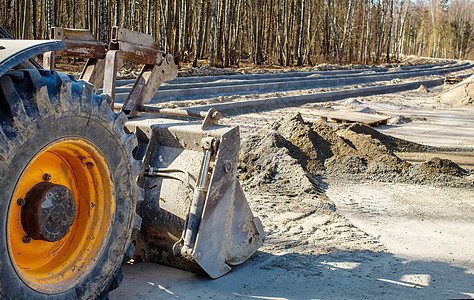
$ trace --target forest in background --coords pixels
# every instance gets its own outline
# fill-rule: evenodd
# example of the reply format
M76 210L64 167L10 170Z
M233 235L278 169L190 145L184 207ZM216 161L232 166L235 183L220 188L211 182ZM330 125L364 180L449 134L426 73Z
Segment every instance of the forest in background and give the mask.
M119 26L153 35L164 52L173 54L177 61L191 63L196 66L206 60L212 66L224 66L238 65L242 60L256 65L267 64L278 64L283 66L310 65L324 62L369 64L396 61L400 55L415 55L439 58L474 59L473 31L474 21L474 0L429 0L421 1L399 0L94 0L1 0L1 25L16 38L31 39L47 39L50 26L89 29L98 39L107 43L112 26Z

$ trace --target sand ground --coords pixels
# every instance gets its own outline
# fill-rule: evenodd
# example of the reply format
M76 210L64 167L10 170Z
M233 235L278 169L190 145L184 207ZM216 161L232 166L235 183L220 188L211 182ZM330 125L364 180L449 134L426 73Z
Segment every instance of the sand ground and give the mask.
M254 213L261 218L268 235L266 244L247 262L234 268L232 272L216 280L211 280L205 276L150 263L131 263L124 265L124 280L121 286L110 294L111 299L188 299L205 298L222 299L233 298L256 299L412 299L416 298L431 299L474 298L474 188L379 182L364 180L356 181L322 176L321 186L325 195L337 207L334 213L318 210L310 197L296 199L288 195L275 194L265 190L245 190ZM353 110L392 115L392 124L376 128L383 133L427 145L457 147L460 151L435 153L398 153L400 157L416 163L434 155L448 158L470 170L474 169L474 106L457 106L441 103L435 97L448 87L440 87L429 91L423 89L380 96L374 96L323 103L312 103L300 106L228 117L222 123L240 125L243 140L263 126L281 117L292 116L299 111L305 120L318 120L321 113L333 110ZM288 218L288 211L292 211L292 218ZM308 215L310 208L315 212ZM470 179L474 185L474 175Z

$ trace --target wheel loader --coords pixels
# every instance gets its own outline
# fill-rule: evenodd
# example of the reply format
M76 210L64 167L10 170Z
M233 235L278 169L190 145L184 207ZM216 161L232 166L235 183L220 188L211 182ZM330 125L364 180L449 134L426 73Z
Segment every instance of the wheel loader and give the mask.
M162 52L151 36L118 27L113 28L110 44L97 42L88 30L51 28L51 40L14 40L0 27L0 226L0 299L104 299L122 280L121 264L131 259L165 264L195 272L204 272L214 279L230 271L232 266L243 262L262 245L265 235L261 222L252 214L236 175L240 141L238 127L219 125L220 113L211 108L208 112L185 109L166 109L148 103L162 83L177 77L177 69L172 56ZM117 73L124 61L142 64L142 69L129 93L116 98ZM77 80L71 75L54 71L56 57L73 57L85 60L84 69ZM41 53L43 57L42 65L33 58Z

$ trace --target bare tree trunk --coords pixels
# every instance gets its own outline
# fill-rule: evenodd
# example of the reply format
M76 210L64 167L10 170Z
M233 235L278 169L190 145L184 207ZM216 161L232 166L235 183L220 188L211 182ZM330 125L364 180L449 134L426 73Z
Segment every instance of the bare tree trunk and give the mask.
M23 31L22 36L23 39L28 39L29 37L29 22L30 4L30 0L27 0L25 1L24 14Z
M92 3L91 3L88 1L86 1L87 9L87 26L86 28L90 30L92 33L92 27L94 23L92 21L93 12L92 9Z
M210 32L211 31L207 29L211 27L210 26L209 23L212 16L211 15L211 9L212 5L206 5L206 8L204 14L205 16L204 31L201 49L201 53L199 54L199 58L203 58L205 54ZM207 0L206 1L206 3L210 3Z
M365 54L365 58L364 63L367 64L368 64L369 59L370 55L369 49L370 35L370 28L371 12L371 8L372 0L367 0L368 10L367 16L366 35Z
M120 27L121 15L121 0L116 0L116 9L115 22L115 26Z
M152 30L151 28L152 26L152 0L147 0L147 13L146 20L147 24L146 31L147 34L151 34Z
M72 20L72 28L76 28L76 12L77 10L76 1L73 1L72 6L73 13Z
M175 61L176 65L177 63L178 65L181 60L179 48L180 27L179 26L180 16L181 0L175 0L174 15L174 27L173 25L174 30L174 34L173 36L174 40L173 53Z
M160 9L160 42L161 50L164 51L165 51L165 31L164 20L163 5L162 0L160 0L159 11Z
M33 4L32 11L32 25L33 35L33 39L37 39L38 38L37 33L37 21L36 14L37 10L36 1L32 1L32 6Z
M5 28L9 33L13 35L12 33L14 17L15 8L14 10L15 4L15 0L9 0L8 4L7 15L7 20L5 26L7 28Z
M387 63L390 63L390 53L391 37L392 33L393 19L393 0L391 0L390 13L390 23L388 35L387 50L387 54L386 59L387 57Z
M313 38L311 37L312 27L313 13L312 0L309 0L309 12L307 29L307 39L308 41L306 46L305 55L307 58L307 60L308 64L312 66L313 64L311 60L311 47ZM316 30L313 31L316 33Z
M303 64L303 44L304 40L305 22L305 21L306 0L302 0L301 5L301 10L300 29L300 34L298 47L297 56L298 54L297 65L300 66Z
M136 1L134 0L132 0L132 4L131 19L131 29L134 30L135 30L136 26Z
M281 0L280 3L280 18L279 22L280 36L280 65L283 66L284 66L285 62L284 61L284 18L283 14L284 10L284 0Z
M232 47L234 55L231 58L231 64L235 64L236 63L236 59L235 55L237 47L237 43L240 37L241 18L241 14L242 0L239 0L239 2L237 10L237 20L235 33L233 41L233 45ZM243 44L242 39L244 38L241 38L241 45Z
M166 42L166 52L168 53L172 53L173 30L173 22L172 18L173 14L172 0L167 0L166 9L166 36L165 34Z
M264 40L263 33L264 26L263 25L263 7L262 2L259 1L257 4L257 13L255 18L256 22L256 32L255 48L256 64L259 65L263 63L263 59L262 46Z
M286 66L289 66L291 62L292 55L291 51L293 50L291 48L289 38L290 40L290 34L292 27L292 19L289 12L286 15L286 34L287 40L285 41L286 47ZM287 13L289 11L290 7L289 1L287 1L286 9ZM291 8L293 8L294 4L294 2L291 3Z
M397 54L398 56L401 52L402 53L405 40L405 33L404 35L405 28L405 24L406 18L408 14L408 11L410 3L408 1L406 11L403 18L401 22L400 32L399 34L398 49Z
M383 30L385 18L386 12L385 7L382 6L382 10L381 23L379 33L379 37L377 47L376 59L376 63L380 62L379 61L380 50L383 33Z
M331 19L331 24L333 32L334 38L334 44L335 60L336 58L339 62L340 61L339 56L340 50L339 52L338 37L337 19L335 20L333 19L331 9L329 0L326 0L327 8L330 21Z
M107 1L105 0L101 0L101 12L100 31L100 40L105 43L109 42L108 41L108 38L107 33L108 33L107 14Z
M339 48L338 59L338 63L341 64L344 49L348 31L349 26L349 22L352 18L353 10L353 1L355 0L350 0L346 17L344 29L343 38L341 44L341 45Z
M186 0L181 0L181 10L180 29L180 33L179 48L180 56L184 61L184 55L186 44L185 45L186 35L186 17L187 19L186 12Z
M257 28L257 19L255 15L256 8L257 4L255 2L251 2L251 22L247 22L251 25L251 35L252 39L249 39L249 47L251 50L251 57L253 61L254 64L257 64L256 53L256 44L258 43Z
M217 20L216 11L216 1L218 0L212 0L212 6L211 13L212 17L211 26L210 45L210 66L214 67L215 65L215 49L214 45L215 41L216 25Z
M201 51L201 47L203 34L203 27L204 7L204 0L201 0L200 3L200 12L198 28L198 34L196 44L194 59L193 63L193 67L197 67L197 62Z
M219 26L217 31L216 42L216 58L217 64L221 65L223 60L222 59L222 42L223 36L225 8L226 6L226 0L222 0L221 3L219 11Z
M229 66L230 60L229 46L230 34L230 26L231 16L232 4L232 0L227 0L226 12L225 23L224 45L224 57L225 55L224 62L224 67L225 67Z
M54 0L49 0L49 4L48 11L49 12L48 19L48 26L47 30L48 34L47 36L51 38L50 33L50 28L54 26L55 26L54 6Z

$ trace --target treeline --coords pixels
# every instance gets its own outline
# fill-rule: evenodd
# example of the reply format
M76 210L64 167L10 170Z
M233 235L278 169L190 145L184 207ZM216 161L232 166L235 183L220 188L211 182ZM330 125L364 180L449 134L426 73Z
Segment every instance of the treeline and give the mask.
M207 59L211 65L226 66L238 64L242 59L257 64L270 63L284 65L302 65L333 61L343 63L374 63L395 61L401 54L448 58L474 59L473 35L474 15L474 2L470 0L431 0L421 1L399 0L0 0L2 24L16 38L26 38L43 39L48 38L48 27L53 26L90 29L97 39L107 42L112 26L119 26L151 34L164 51L173 54L178 61L197 64L198 60Z

